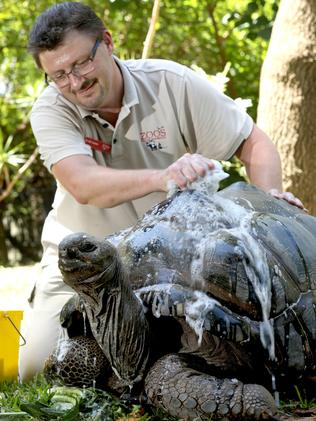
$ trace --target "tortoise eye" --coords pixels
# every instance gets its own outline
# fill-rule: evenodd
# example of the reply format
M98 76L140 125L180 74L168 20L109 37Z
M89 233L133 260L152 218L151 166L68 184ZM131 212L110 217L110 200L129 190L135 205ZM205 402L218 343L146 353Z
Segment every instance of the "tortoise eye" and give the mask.
M78 247L80 251L86 253L90 253L96 250L97 248L97 246L91 242L90 241L86 241Z

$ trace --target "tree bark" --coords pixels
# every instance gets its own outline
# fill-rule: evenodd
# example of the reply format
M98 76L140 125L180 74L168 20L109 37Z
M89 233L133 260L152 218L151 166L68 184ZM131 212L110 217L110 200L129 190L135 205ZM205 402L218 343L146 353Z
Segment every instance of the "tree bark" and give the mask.
M266 58L263 65L261 74L258 113L258 125L268 133L277 146L281 156L282 164L284 189L292 192L301 199L312 214L316 215L316 190L315 186L316 174L316 167L315 163L316 155L316 0L282 0L276 17Z

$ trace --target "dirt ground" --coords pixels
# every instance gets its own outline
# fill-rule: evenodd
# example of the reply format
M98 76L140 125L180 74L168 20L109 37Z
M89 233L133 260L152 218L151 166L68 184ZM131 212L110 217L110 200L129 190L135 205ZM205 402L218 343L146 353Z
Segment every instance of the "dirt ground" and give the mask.
M280 421L316 421L316 410L315 408L313 409L297 410L293 416L287 416L281 417Z

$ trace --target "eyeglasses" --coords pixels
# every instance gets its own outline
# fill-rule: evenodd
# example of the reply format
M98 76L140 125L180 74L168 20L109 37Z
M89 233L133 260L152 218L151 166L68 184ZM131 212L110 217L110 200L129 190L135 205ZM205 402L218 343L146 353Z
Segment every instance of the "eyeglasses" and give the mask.
M45 82L48 86L53 81L59 88L63 88L69 85L70 81L69 80L69 75L72 74L77 77L81 77L94 70L95 66L93 62L98 48L101 40L97 39L94 45L88 58L81 62L74 64L73 68L68 73L64 72L60 72L54 76L50 76L45 73Z

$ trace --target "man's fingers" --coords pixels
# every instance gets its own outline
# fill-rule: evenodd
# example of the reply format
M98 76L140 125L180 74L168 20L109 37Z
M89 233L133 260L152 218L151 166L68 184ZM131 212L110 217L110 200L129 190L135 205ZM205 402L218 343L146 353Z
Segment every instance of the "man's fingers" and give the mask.
M199 177L205 176L208 170L214 168L214 163L210 160L198 154L189 154L187 153L175 162L167 169L170 180L171 178L180 188L184 189L189 183L195 182Z
M206 158L199 154L186 154L178 160L182 172L188 180L190 182L195 181L198 177L202 177L206 175L207 171L214 168L214 164L212 160Z
M180 167L173 165L167 169L167 180L169 181L173 181L180 189L184 189L187 186L188 180L182 171Z
M290 192L280 192L276 189L271 189L269 192L271 195L278 199L282 199L287 201L288 203L297 207L305 211L305 212L309 212L304 206L300 199L294 196L294 194Z
M211 170L215 168L214 162L210 159L206 158L199 154L192 154L190 160L191 164L195 171L199 176L205 176L208 170Z

